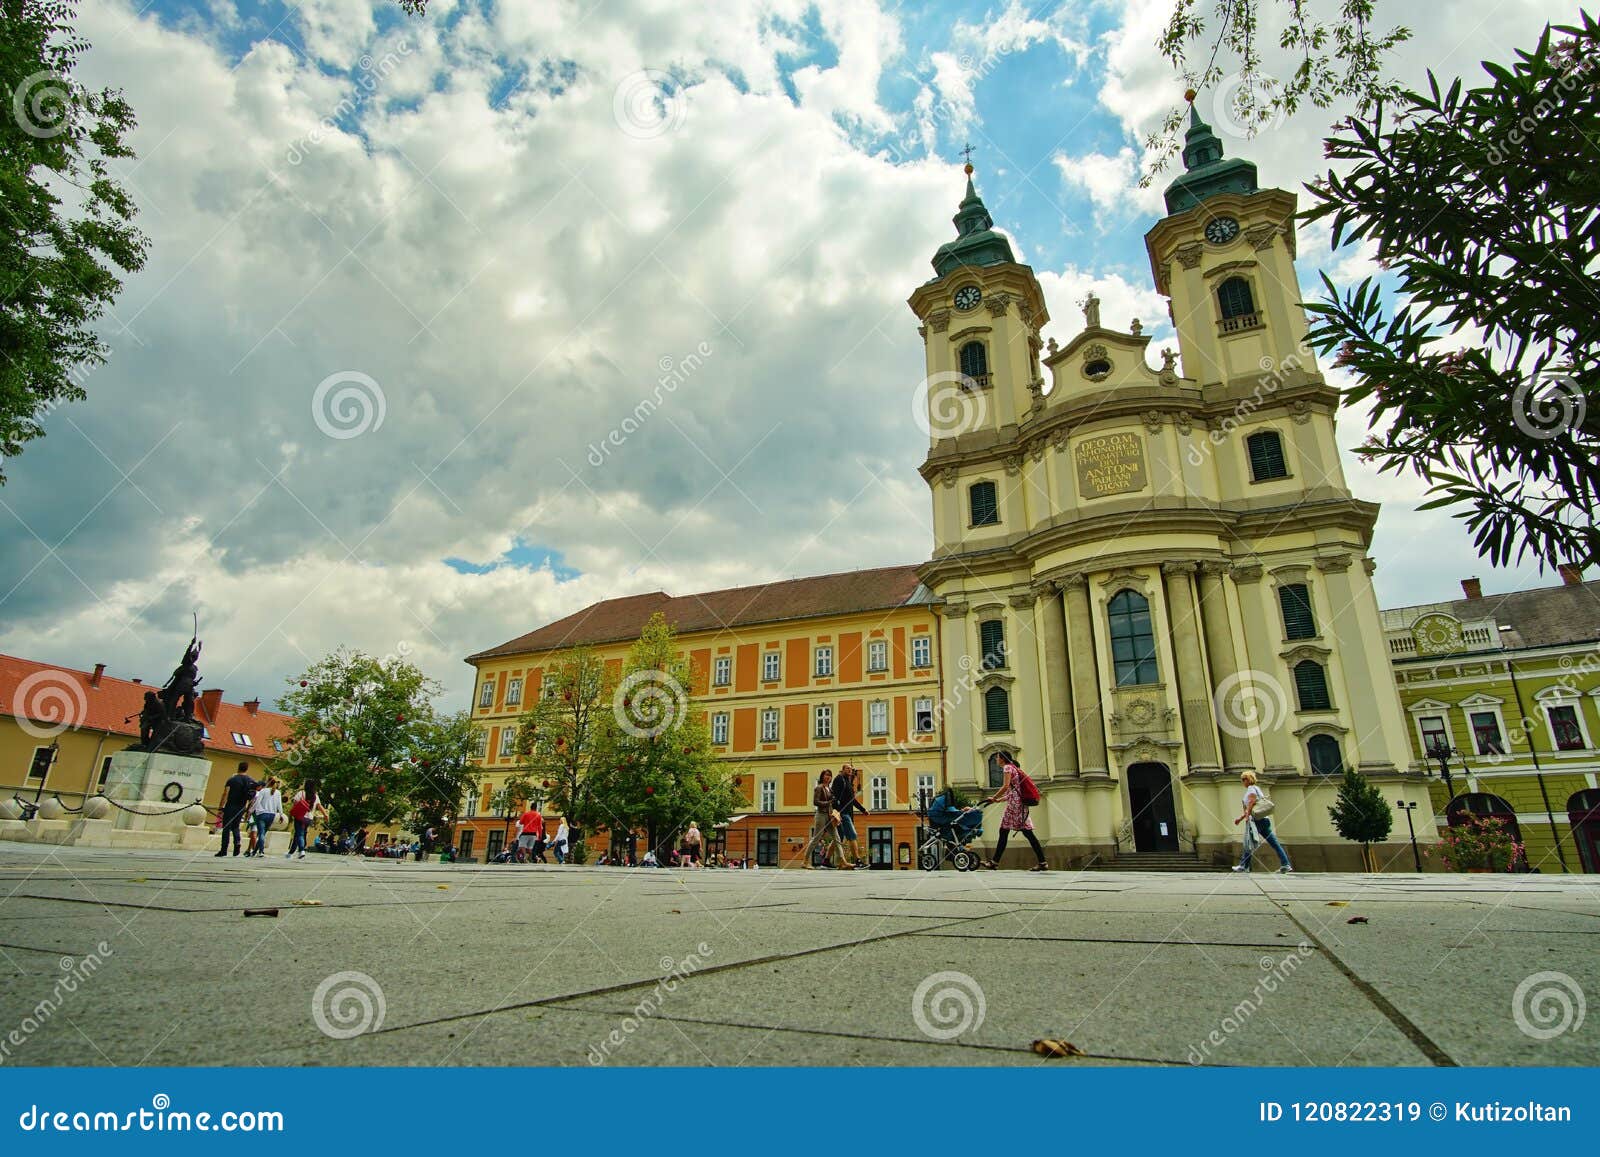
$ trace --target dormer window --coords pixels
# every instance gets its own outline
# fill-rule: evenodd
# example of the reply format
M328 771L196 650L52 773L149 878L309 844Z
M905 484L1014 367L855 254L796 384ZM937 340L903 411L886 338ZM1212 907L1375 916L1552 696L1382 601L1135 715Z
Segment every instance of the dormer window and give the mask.
M1091 380L1098 381L1110 375L1113 366L1109 360L1102 358L1098 358L1085 363L1083 369L1084 376Z
M959 352L960 372L965 380L962 384L970 388L987 388L990 383L986 346L980 341L973 340L963 345Z

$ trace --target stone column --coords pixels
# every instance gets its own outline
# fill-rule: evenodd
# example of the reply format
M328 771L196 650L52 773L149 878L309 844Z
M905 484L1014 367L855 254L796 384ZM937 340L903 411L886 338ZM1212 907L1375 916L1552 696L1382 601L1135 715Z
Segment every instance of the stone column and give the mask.
M1209 688L1206 681L1192 577L1196 569L1195 562L1170 562L1162 565L1168 615L1177 667L1177 688L1186 746L1188 771L1205 773L1220 771L1216 748L1216 729Z
M1202 620L1213 685L1214 713L1219 721L1224 765L1228 771L1236 773L1253 767L1252 751L1247 732L1230 721L1227 703L1234 696L1246 693L1246 689L1240 686L1239 671L1228 612L1224 576L1232 569L1230 563L1209 561L1200 564L1198 579Z
M943 700L939 709L939 727L946 750L949 755L948 772L950 781L968 788L986 783L986 777L980 779L980 770L965 761L972 758L978 745L973 726L974 708L969 702L970 689L959 689L957 684L970 673L959 661L971 653L967 632L968 603L951 601L938 606L942 626L940 659L943 687Z
M1265 686L1269 702L1255 710L1264 714L1263 725L1257 732L1263 756L1263 770L1274 775L1292 774L1297 768L1292 734L1292 687L1287 685L1280 653L1284 645L1278 610L1263 584L1264 567L1254 563L1235 565L1232 576L1239 596L1247 659L1258 702Z
M1077 573L1064 578L1061 583L1065 593L1071 697L1078 756L1078 768L1080 777L1109 777L1100 680L1094 657L1093 630L1087 587L1087 575Z
M1059 587L1053 583L1046 583L1036 588L1035 623L1043 651L1047 713L1053 777L1075 777L1078 773L1077 753L1074 741L1074 714L1068 662L1067 630L1064 605Z

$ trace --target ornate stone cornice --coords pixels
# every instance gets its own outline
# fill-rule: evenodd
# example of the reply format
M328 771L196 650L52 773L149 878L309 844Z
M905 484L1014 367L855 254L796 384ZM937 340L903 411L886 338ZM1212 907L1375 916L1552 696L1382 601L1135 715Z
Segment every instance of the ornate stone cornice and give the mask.
M937 606L938 613L945 618L952 619L965 617L970 609L969 604L957 602L948 602Z
M1163 574L1170 575L1193 575L1198 567L1197 561L1170 561L1162 563L1161 568Z
M1015 298L1009 293L1002 292L991 295L986 302L991 315L998 318L1005 314L1008 306Z
M1317 569L1326 573L1347 571L1353 560L1352 555L1347 553L1316 556L1315 563Z
M1273 223L1259 223L1244 230L1245 237L1255 250L1260 251L1270 248L1273 240L1281 230L1281 226Z
M1203 560L1198 563L1200 573L1210 576L1225 576L1234 570L1234 563L1224 560Z
M1008 596L1008 603L1012 608L1020 610L1031 608L1039 596L1030 589L1030 591L1014 593Z
M928 315L928 323L935 333L943 333L947 331L952 316L949 310L936 310Z
M1369 577L1374 574L1378 565L1374 559L1368 556L1362 558L1363 568Z
M1158 433L1163 427L1165 416L1162 411L1153 409L1144 412L1141 416L1147 431L1153 434Z
M1063 590L1087 590L1088 576L1085 572L1070 572L1059 577L1056 581L1057 585Z
M1192 269L1198 266L1203 256L1204 250L1203 244L1197 240L1179 245L1174 252L1174 255L1183 269Z
M1265 572L1261 564L1249 564L1235 565L1233 569L1233 577L1235 582L1239 584L1260 582Z

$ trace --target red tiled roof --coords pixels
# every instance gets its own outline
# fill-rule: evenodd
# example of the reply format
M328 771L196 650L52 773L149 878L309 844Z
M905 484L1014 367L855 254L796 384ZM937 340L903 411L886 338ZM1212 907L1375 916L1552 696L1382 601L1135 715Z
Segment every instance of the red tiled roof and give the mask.
M660 591L602 601L515 639L469 656L467 662L500 656L636 639L651 616L659 610L679 634L798 619L889 609L910 604L920 585L915 566L896 566L817 576L676 597Z
M160 689L161 683L141 683L102 675L96 687L91 673L0 654L0 715L23 716L53 726L68 720L74 728L138 737L137 713L142 709L144 692ZM195 713L211 733L205 744L208 749L270 758L276 754L270 742L275 738L288 741L290 716L262 709L253 714L240 704L218 702L214 718L207 714L205 702L198 702ZM251 746L236 744L232 738L233 731L249 736Z

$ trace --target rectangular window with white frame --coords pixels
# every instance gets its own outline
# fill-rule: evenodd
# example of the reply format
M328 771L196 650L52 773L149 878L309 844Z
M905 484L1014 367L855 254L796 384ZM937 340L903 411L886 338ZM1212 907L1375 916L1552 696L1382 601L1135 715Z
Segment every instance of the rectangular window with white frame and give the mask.
M476 816L477 812L477 797L475 791L470 791L464 795L460 809L461 815L465 818L472 818Z
M868 649L868 661L867 668L869 672L886 672L888 668L888 644L886 640L869 640Z
M888 735L888 702L881 700L876 700L869 703L868 708L868 734L875 736Z
M558 685L558 680L554 674L543 676L541 687L541 694L542 698L548 700L552 699L556 696Z
M509 758L515 754L517 731L516 727L508 726L503 729L501 733L498 754L500 758Z
M719 656L714 661L714 671L713 686L723 687L731 685L731 678L732 660L730 656Z
M774 708L765 708L761 714L761 743L775 743L779 742L780 716L779 710Z
M725 711L712 714L712 744L717 745L724 745L728 744L729 722L729 716Z
M56 748L48 746L35 748L27 776L28 780L43 783L47 778L56 753Z
M931 773L917 773L915 784L915 789L917 793L917 800L923 805L930 803L935 792L935 776Z
M914 701L914 732L921 734L928 734L934 730L934 701L930 698L919 698Z
M773 779L765 779L760 782L760 811L765 814L770 814L777 811L777 781Z
M1504 755L1506 750L1498 713L1491 711L1471 711L1469 717L1475 750L1478 755Z
M1587 750L1590 746L1578 703L1547 703L1543 705L1551 730L1553 747L1559 751Z
M508 680L506 702L507 706L519 706L522 701L523 679L519 677Z
M473 758L481 759L487 754L488 736L488 731L479 728L474 734L471 751Z
M767 682L774 682L779 680L781 676L781 651L774 649L765 652L763 656L763 680Z
M932 667L932 641L930 636L924 635L915 635L911 641L912 667L920 669Z
M875 811L886 811L889 807L889 792L887 775L873 775L870 781L870 808Z
M1417 722L1422 743L1424 756L1439 748L1449 749L1450 745L1445 719L1438 715L1419 716Z
M493 678L484 682L480 689L479 708L488 708L493 707L495 691L495 683Z
M833 648L829 646L818 646L815 650L815 677L830 677L833 673Z
M831 705L821 704L814 707L814 739L831 739L833 735L833 709Z

